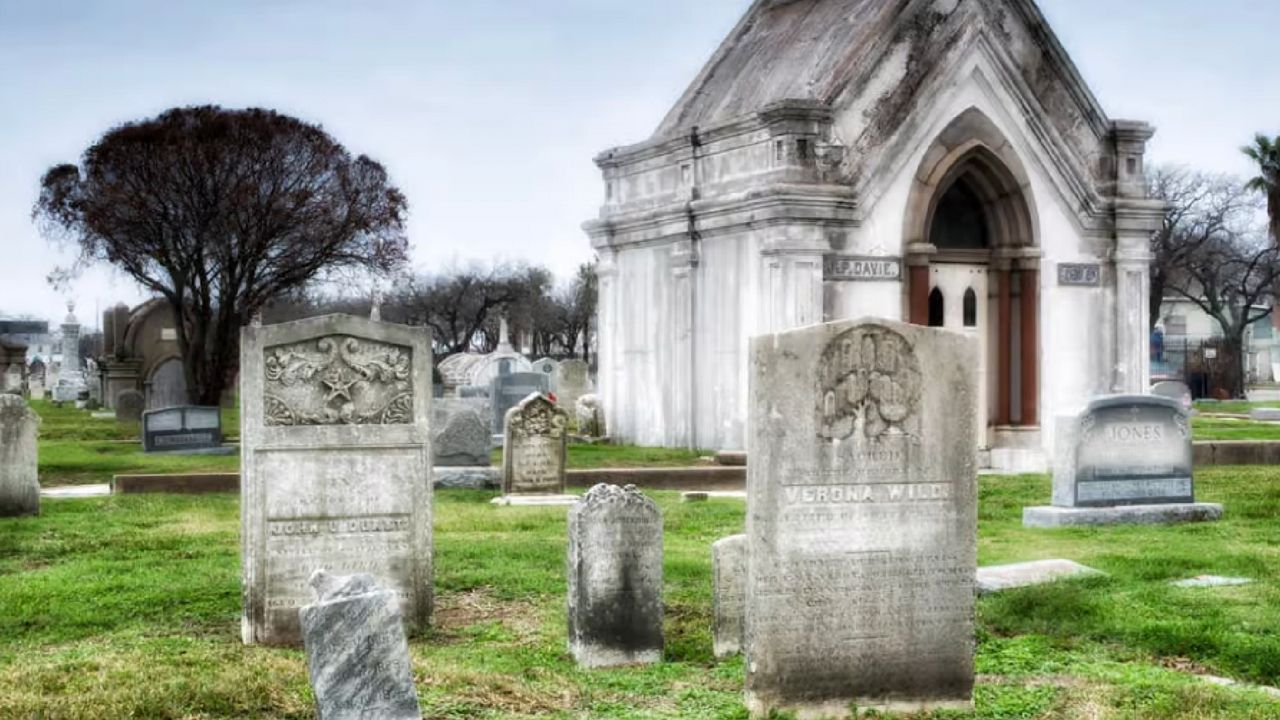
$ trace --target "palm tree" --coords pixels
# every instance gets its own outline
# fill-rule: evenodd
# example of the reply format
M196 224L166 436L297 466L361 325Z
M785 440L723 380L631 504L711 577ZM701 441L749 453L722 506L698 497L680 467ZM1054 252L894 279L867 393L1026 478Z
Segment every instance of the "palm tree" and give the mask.
M1258 165L1260 171L1258 176L1251 179L1247 185L1248 189L1261 193L1266 196L1271 236L1275 243L1280 244L1280 135L1273 139L1259 133L1252 144L1241 150Z

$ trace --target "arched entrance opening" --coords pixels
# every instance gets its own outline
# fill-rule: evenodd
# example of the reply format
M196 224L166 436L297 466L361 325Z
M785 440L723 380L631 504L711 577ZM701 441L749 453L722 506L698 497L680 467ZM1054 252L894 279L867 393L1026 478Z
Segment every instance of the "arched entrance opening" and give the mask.
M149 410L188 405L187 386L183 364L180 358L171 357L158 364L152 372L145 385L146 393L146 406Z
M978 442L981 448L1020 447L1039 443L1039 257L1034 206L1021 162L995 126L977 110L972 109L956 119L933 144L920 171L909 203L906 233L909 271L906 296L908 315L912 323L941 327L978 337L982 350L979 360Z

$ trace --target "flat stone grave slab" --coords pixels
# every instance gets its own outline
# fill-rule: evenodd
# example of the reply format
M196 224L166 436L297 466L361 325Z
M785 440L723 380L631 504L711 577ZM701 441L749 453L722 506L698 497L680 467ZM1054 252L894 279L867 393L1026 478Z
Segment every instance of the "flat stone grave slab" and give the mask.
M1124 525L1152 525L1203 522L1213 522L1221 519L1224 511L1221 504L1196 503L1160 505L1128 506L1105 508L1080 508L1036 507L1024 508L1024 526L1030 528L1047 528Z
M524 496L504 496L493 499L490 503L496 506L513 507L566 506L576 505L582 498L576 495L549 495L539 496L528 495Z
M108 484L94 484L90 485L50 487L41 489L40 494L43 499L75 499L110 496L112 487Z
M1171 583L1174 587L1187 588L1207 588L1247 586L1255 583L1255 580L1248 578L1241 578L1225 577L1209 575L1203 575L1197 577Z
M688 503L695 502L704 502L715 499L738 500L747 500L747 493L744 491L740 492L734 491L688 491L682 493L682 502Z
M1105 575L1102 572L1069 560L1044 560L1038 561L978 568L977 573L977 585L980 596L1007 590L1028 587L1065 580Z
M1250 418L1255 421L1264 422L1280 422L1280 408L1253 408L1250 413Z

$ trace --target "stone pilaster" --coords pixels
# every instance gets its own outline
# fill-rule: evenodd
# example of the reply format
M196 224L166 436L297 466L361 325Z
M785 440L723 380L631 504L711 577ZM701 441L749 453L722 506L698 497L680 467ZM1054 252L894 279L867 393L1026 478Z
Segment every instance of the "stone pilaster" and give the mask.
M1163 202L1148 200L1121 200L1116 205L1116 248L1113 256L1115 280L1115 309L1116 355L1114 367L1113 391L1118 394L1146 394L1150 386L1150 314L1148 301L1150 292L1150 265L1153 259L1149 243L1150 235L1159 227L1164 209Z
M605 418L605 427L611 430L618 427L619 399L618 387L622 377L623 368L621 364L620 349L621 336L618 324L618 272L615 252L600 248L596 270L598 280L597 355L598 372L597 383L597 393Z
M670 257L670 268L672 275L672 296L670 325L672 345L672 364L668 380L671 390L667 395L669 406L667 441L672 446L682 444L690 448L697 448L696 425L696 394L694 385L696 361L695 323L698 257L697 246L691 241L683 241L676 244Z

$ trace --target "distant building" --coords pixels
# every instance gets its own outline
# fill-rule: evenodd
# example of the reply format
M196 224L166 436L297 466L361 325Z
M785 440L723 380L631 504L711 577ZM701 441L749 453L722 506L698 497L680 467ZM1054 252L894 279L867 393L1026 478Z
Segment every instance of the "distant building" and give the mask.
M1215 345L1223 336L1220 324L1195 303L1184 298L1173 297L1164 299L1152 341L1152 378L1185 378L1189 360L1193 366L1196 359L1204 360L1204 349ZM1245 334L1245 380L1250 384L1275 382L1280 376L1280 348L1272 316L1253 323Z
M144 394L148 409L168 407L187 404L187 385L172 312L168 303L160 299L152 299L132 309L121 303L109 309L103 314L103 359L98 365L103 401L107 407L114 408L116 398L123 390L137 390Z
M46 366L60 361L60 336L56 333L51 333L48 322L31 320L0 319L0 338L5 338L15 343L21 343L27 347L26 363L31 364L39 358Z

